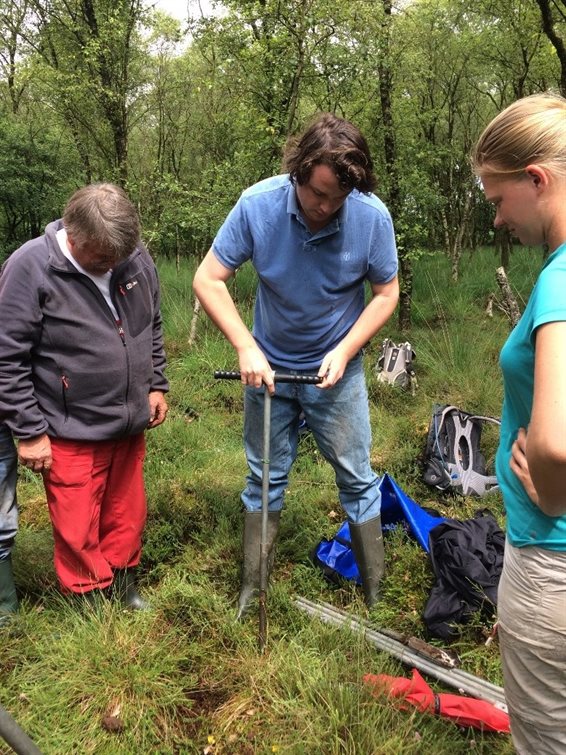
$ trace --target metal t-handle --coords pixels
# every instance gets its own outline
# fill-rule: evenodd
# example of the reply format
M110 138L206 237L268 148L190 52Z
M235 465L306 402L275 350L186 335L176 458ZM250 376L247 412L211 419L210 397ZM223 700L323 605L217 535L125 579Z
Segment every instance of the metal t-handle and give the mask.
M287 383L316 384L322 382L322 378L316 375L297 375L285 373L280 373L276 372L274 376L274 382ZM228 371L218 370L214 372L214 379L224 379L239 380L241 379L241 375L240 371Z

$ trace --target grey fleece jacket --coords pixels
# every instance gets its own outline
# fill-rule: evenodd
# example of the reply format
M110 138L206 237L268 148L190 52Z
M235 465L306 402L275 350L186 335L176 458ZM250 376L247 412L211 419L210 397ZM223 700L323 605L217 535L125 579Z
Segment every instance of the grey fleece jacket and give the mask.
M118 324L101 293L88 277L76 270L61 252L55 234L63 226L60 220L47 225L44 236L29 241L13 253L3 266L0 276L0 417L11 429L15 438L30 439L45 433L52 437L74 440L106 440L137 434L145 429L149 420L149 391L167 391L157 272L150 256L142 245L113 270L110 285L111 298L120 317Z

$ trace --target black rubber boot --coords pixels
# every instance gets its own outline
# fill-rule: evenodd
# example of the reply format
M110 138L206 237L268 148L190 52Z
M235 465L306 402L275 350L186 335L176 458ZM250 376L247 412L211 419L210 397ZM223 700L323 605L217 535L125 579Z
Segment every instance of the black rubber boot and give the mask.
M14 580L12 565L11 556L0 561L0 626L8 622L13 615L17 612L19 607Z
M349 523L352 549L354 553L362 581L366 605L370 608L379 598L379 586L384 573L384 550L380 515L361 524Z
M242 582L238 605L237 620L241 619L245 614L254 598L258 595L260 583L260 557L262 512L246 512L244 520L243 553ZM274 546L278 531L281 512L268 512L267 535L268 557L268 579L273 566L275 551Z
M118 569L114 571L114 580L111 587L111 595L112 599L118 601L124 608L134 610L150 610L151 606L138 592L136 582L134 569Z

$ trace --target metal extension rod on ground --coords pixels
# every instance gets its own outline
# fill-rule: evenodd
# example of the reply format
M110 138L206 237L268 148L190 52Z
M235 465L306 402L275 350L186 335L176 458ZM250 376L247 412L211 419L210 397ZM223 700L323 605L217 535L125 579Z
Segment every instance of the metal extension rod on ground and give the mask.
M294 601L296 606L302 611L325 622L336 626L349 628L362 634L366 640L379 649L392 655L404 664L414 667L464 694L489 702L507 712L507 708L503 688L493 684L476 676L456 668L446 668L426 658L412 650L405 645L391 638L380 631L371 629L367 623L325 603L312 601L298 596Z
M259 650L263 653L266 644L267 634L267 615L266 602L268 575L268 543L267 539L269 492L269 471L271 416L271 397L268 391L264 388L264 401L262 467L261 534L260 551L259 596ZM282 373L275 373L274 382L279 382L309 384L316 384L322 381L320 377L312 375L298 375ZM238 371L215 371L214 375L215 379L225 379L240 380L242 374Z
M29 736L24 731L6 709L0 706L0 736L12 749L18 755L41 755L41 751L36 746Z

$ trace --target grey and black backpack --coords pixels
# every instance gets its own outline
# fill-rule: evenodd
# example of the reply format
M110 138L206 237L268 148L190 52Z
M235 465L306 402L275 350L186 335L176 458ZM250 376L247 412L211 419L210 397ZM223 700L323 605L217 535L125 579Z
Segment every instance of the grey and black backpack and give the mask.
M413 362L415 358L415 354L409 342L395 344L391 339L387 338L382 342L381 352L376 365L377 379L380 382L386 383L414 392L417 385Z
M482 425L487 422L500 425L500 421L492 417L471 414L451 405L435 404L429 428L425 452L423 479L425 483L442 491L450 491L461 494L481 497L498 489L496 476L488 474L486 462L480 448Z

